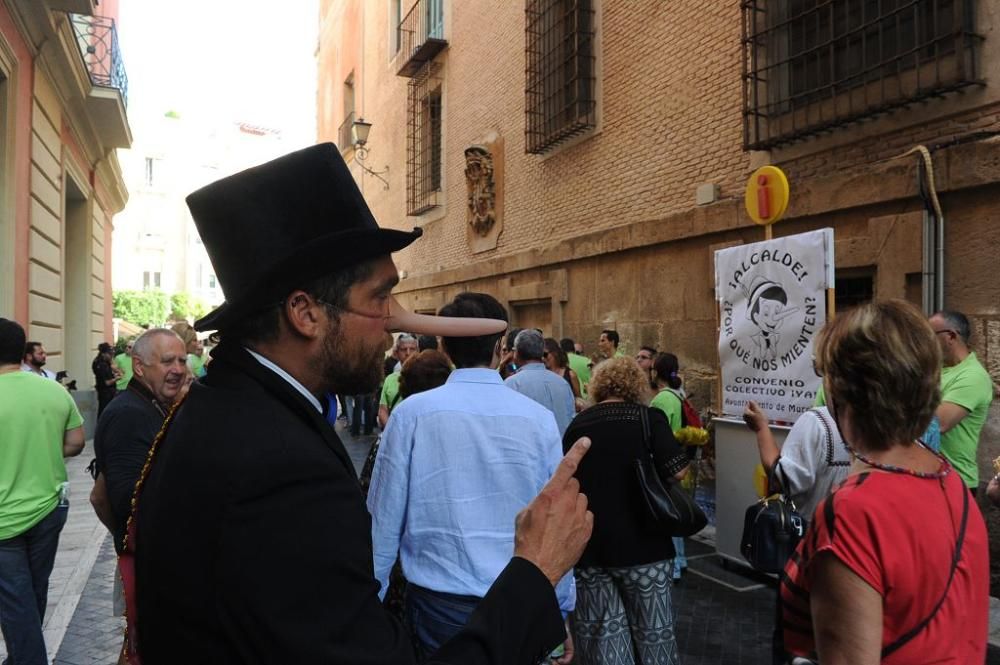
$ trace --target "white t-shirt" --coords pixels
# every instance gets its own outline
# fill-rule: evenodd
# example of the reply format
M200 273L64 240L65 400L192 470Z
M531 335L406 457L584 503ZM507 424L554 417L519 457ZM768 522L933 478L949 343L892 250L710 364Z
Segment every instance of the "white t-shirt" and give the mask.
M851 457L826 406L811 409L800 416L791 430L782 446L778 463L781 473L777 476L782 483L787 479L791 496L801 515L810 521L818 503L846 478L851 462Z

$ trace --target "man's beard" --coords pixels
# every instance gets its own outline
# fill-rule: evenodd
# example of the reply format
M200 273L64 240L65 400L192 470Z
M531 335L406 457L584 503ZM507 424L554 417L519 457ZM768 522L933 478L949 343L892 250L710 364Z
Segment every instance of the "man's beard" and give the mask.
M364 343L368 340L350 340L341 334L341 327L338 323L332 326L324 341L319 360L323 369L323 374L327 392L345 395L354 395L372 393L383 379L383 370L384 340L380 340L379 345L370 348Z
M46 363L46 361L44 360L38 361L40 360L32 359L31 364L33 366L37 369L41 369Z

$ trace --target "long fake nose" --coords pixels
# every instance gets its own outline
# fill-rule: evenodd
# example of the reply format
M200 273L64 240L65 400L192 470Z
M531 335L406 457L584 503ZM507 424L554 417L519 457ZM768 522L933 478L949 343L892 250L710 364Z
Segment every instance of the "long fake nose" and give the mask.
M395 332L407 332L419 334L449 337L468 337L494 334L503 332L507 327L507 322L498 319L476 318L465 318L434 316L413 313L405 309L393 296L390 301L390 315L385 324L385 330L390 333Z

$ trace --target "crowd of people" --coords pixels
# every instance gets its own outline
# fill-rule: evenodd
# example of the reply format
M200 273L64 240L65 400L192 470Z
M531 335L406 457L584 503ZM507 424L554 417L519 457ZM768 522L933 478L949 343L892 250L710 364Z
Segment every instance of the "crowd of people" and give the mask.
M399 278L391 256L421 235L378 228L335 146L322 144L214 183L188 197L189 207L229 299L194 327L219 333L208 363L199 333L188 325L147 330L119 353L102 343L93 364L98 401L92 506L112 535L118 558L116 612L127 612L122 663L490 663L671 664L680 662L672 588L686 568L682 539L666 537L636 481L636 460L649 453L662 482L680 482L690 473L691 453L678 441L694 419L677 355L646 344L629 356L616 330L601 330L592 357L573 339L546 338L541 330L512 328L504 306L488 293L459 293L433 317L409 316L390 295ZM780 579L774 662L867 663L981 662L985 659L989 580L986 527L974 497L979 484L976 450L994 388L969 345L969 322L956 311L927 317L904 301L860 305L833 318L815 341L815 366L822 388L818 406L800 417L779 448L763 411L751 402L744 418L755 434L762 465L808 518L808 530ZM73 398L45 368L45 351L14 322L0 318L0 604L0 619L11 665L46 663L41 624L55 551L67 512L65 459L84 450L82 418ZM353 435L381 432L359 476L334 426L340 415ZM386 358L386 333L403 329ZM1000 503L1000 482L993 480L987 494Z

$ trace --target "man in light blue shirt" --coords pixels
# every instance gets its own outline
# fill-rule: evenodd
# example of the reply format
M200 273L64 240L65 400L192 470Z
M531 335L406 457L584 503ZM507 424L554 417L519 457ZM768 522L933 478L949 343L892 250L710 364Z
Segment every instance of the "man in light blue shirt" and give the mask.
M517 372L503 381L507 386L539 403L554 414L560 436L564 434L575 414L575 404L572 390L567 380L547 369L543 362L543 357L546 353L542 334L535 329L526 329L519 332L514 342L514 361L518 368Z
M418 661L431 653L464 625L470 614L510 559L516 515L542 488L562 458L561 439L552 413L528 398L504 386L495 368L499 359L500 334L466 338L443 337L442 347L456 367L444 386L408 397L395 408L384 433L369 489L368 506L373 522L374 571L384 597L391 569L398 554L408 583L404 616L418 644ZM462 293L439 311L441 316L478 317L508 320L506 309L487 294ZM564 615L575 607L575 586L570 573L555 588Z

